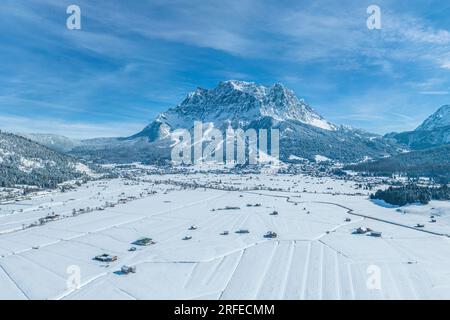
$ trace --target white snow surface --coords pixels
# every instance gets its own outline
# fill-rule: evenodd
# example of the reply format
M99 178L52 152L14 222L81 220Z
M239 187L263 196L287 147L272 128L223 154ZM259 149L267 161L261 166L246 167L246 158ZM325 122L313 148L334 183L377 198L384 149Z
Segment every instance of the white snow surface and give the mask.
M144 176L138 181L119 179L91 182L73 191L39 195L27 200L0 205L0 299L435 299L450 299L450 294L450 229L450 203L434 201L427 206L410 206L400 209L383 207L371 202L355 182L301 175L234 175L197 173ZM72 216L73 209L102 206L106 201L115 203L124 198L132 199L114 207ZM67 287L69 266L79 266L81 273L81 282L78 288ZM23 230L22 226L54 212L62 217L58 220ZM380 272L380 289L368 288L367 283L374 265ZM353 230L362 226L384 233L381 238L352 234ZM94 261L92 257L104 253L118 256L117 262L105 263ZM147 247L134 246L133 242L142 237L150 237L157 243ZM137 273L126 275L119 272L122 265L136 266ZM269 231L277 232L278 238L268 240L262 236ZM430 213L437 217L437 223L428 223ZM237 229L249 229L249 234L235 234ZM423 230L413 227L418 223L426 224ZM188 188L194 181L199 185L195 188ZM181 239L186 236L193 236L188 242ZM231 232L226 236L219 234L225 230ZM195 224L198 230L187 230ZM137 251L127 251L133 246L137 247ZM279 215L270 215L275 209ZM233 186L237 191L228 191Z
M330 161L330 159L322 155L316 155L315 157L315 161L318 162L323 162Z

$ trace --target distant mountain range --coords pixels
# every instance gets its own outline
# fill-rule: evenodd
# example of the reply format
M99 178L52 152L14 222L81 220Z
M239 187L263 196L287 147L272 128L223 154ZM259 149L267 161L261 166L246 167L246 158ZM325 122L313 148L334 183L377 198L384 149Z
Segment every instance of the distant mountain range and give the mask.
M53 134L40 134L32 133L26 134L18 133L18 135L30 140L34 141L51 149L60 152L64 153L68 152L72 150L77 146L81 145L83 141L68 138L64 136Z
M438 109L434 114L429 117L414 131L398 133L391 133L386 135L385 138L394 140L395 142L406 146L411 149L411 152L371 162L350 166L351 169L387 175L399 173L407 174L413 176L429 176L439 178L450 182L450 105L445 105Z
M60 182L84 176L91 170L77 158L99 163L128 163L138 161L149 163L166 163L170 160L171 144L171 132L180 128L191 130L196 120L224 131L230 126L234 129L267 129L274 128L280 130L280 157L282 161L289 162L305 159L321 161L328 159L350 164L347 169L383 174L404 173L411 175L423 175L450 179L450 106L444 106L428 118L415 130L410 132L392 133L382 136L369 133L365 131L335 124L325 119L315 111L302 99L298 99L294 93L280 84L267 87L253 83L229 80L219 83L217 87L209 89L198 88L192 92L178 105L162 113L140 132L128 137L75 140L52 134L27 134L17 135L0 132L0 187L19 185L33 185L41 187L54 187Z
M100 163L127 163L137 161L152 163L166 162L170 159L171 143L171 133L176 129L182 128L192 130L195 121L211 124L222 131L229 127L247 129L275 128L280 130L280 158L287 163L299 159L328 159L348 163L360 164L351 167L356 170L373 171L386 173L405 172L412 173L425 172L432 175L443 168L435 165L440 163L445 165L450 137L450 105L443 106L426 120L414 131L388 134L381 136L364 131L331 123L321 116L302 99L298 99L292 91L279 84L268 87L249 82L229 80L219 83L217 87L210 89L199 88L188 94L180 104L158 115L155 120L138 133L128 137L75 140L55 135L29 134L24 136L54 150L87 160Z
M385 136L387 138L392 138L397 142L408 146L413 150L421 150L450 143L450 105L444 105L422 123L418 128L413 131L398 133L392 133Z
M192 92L178 105L161 114L151 123L141 131L129 137L97 139L70 142L63 138L57 139L53 136L38 135L28 136L36 141L56 150L68 152L78 157L97 162L131 162L135 161L156 162L170 159L170 133L179 128L191 129L196 121L212 123L214 127L224 130L230 126L235 129L240 128L245 130L249 128L258 129L275 128L280 130L280 158L284 160L303 158L314 160L319 156L344 162L356 162L367 159L391 156L403 151L403 147L389 139L360 130L333 124L325 119L315 111L302 99L298 99L294 93L280 84L267 87L253 83L232 80L219 83L217 87L210 89L198 88Z

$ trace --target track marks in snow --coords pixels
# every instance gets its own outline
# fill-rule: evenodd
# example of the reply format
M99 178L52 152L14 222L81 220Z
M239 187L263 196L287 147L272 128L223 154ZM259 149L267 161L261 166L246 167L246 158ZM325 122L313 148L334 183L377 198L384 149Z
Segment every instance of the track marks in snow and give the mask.
M322 299L323 265L323 245L320 243L315 241L311 243L311 248L309 260L308 275L306 280L306 284L305 299Z
M256 298L264 300L281 299L284 295L287 279L292 263L292 258L294 250L294 243L283 241L278 244L272 257L271 262L266 272L262 283Z
M62 279L54 273L18 255L14 255L7 258L8 259L3 259L2 264L3 269L16 284L19 289L30 299L45 299L53 296L55 292L61 292L65 290L66 286L66 281Z
M0 292L0 299L30 299L28 295L26 293L13 278L9 274L0 263L0 283L2 284Z
M348 265L350 261L341 254L318 241L309 242L303 241L282 241L278 242L268 242L245 250L241 261L233 273L231 281L225 290L222 299L338 299L342 298L351 299L354 291L351 276L348 272ZM260 251L265 250L265 255Z
M234 300L239 299L255 299L266 275L267 269L270 265L277 246L277 242L264 242L249 249L245 250L241 260L221 298L225 300L232 299Z
M204 292L217 292L219 288L221 289L226 287L234 272L242 256L242 251L240 252L235 252L228 255L209 262L201 262L196 265L186 282L184 288L190 292L196 293L196 296L202 296Z
M284 294L282 298L285 299L295 300L296 299L302 299L304 295L306 279L308 273L309 261L309 254L311 243L303 241L297 241L293 243L293 250L291 262L290 271L287 277L286 287L284 289Z

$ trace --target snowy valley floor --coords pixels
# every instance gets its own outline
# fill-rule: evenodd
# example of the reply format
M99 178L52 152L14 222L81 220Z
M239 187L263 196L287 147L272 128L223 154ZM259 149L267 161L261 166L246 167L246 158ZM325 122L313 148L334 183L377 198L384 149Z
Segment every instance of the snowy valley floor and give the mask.
M0 205L0 299L432 299L450 299L450 220L450 204L446 202L433 202L426 206L410 206L399 210L380 206L368 200L367 193L357 188L355 182L298 175L172 175L149 175L133 181L121 179L91 182L73 191L35 196L30 199ZM364 226L383 233L381 238L352 234L355 229ZM71 265L80 269L81 282L79 288L70 287ZM25 226L53 213L59 217L42 225L24 229ZM93 257L104 253L117 256L117 261L110 263L96 262ZM149 246L137 246L132 243L142 237L151 237L157 243ZM120 272L121 265L136 266L136 272L126 275ZM89 207L98 210L73 216L73 211ZM379 271L380 289L369 285ZM116 203L121 199L127 199L112 207L98 211L107 202ZM269 231L277 232L278 238L266 239L263 235ZM195 181L208 187L187 188L186 185ZM238 191L218 190L211 187L237 187ZM430 215L435 215L437 223L429 223ZM235 233L240 229L249 229L247 234ZM417 223L424 224L425 228L415 228ZM269 186L282 191L268 191ZM220 235L225 230L229 231L229 235ZM188 230L194 224L198 230ZM182 240L186 236L192 236L191 240Z

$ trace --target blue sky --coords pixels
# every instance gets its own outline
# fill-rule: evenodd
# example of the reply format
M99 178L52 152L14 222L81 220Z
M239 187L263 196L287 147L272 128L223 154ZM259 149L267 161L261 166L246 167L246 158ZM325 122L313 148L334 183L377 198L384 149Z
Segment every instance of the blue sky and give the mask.
M432 0L353 0L331 1L317 0L274 1L256 0L187 0L183 1L157 0L120 1L116 0L2 0L0 14L0 129L16 132L50 132L77 138L132 135L146 125L160 112L179 103L187 94L198 86L212 88L221 80L234 79L252 81L267 85L279 82L292 89L328 120L380 133L413 129L440 106L450 102L450 3ZM82 30L66 29L66 8L71 4L80 5L82 12ZM382 30L370 30L366 27L367 7L375 3L381 8Z

